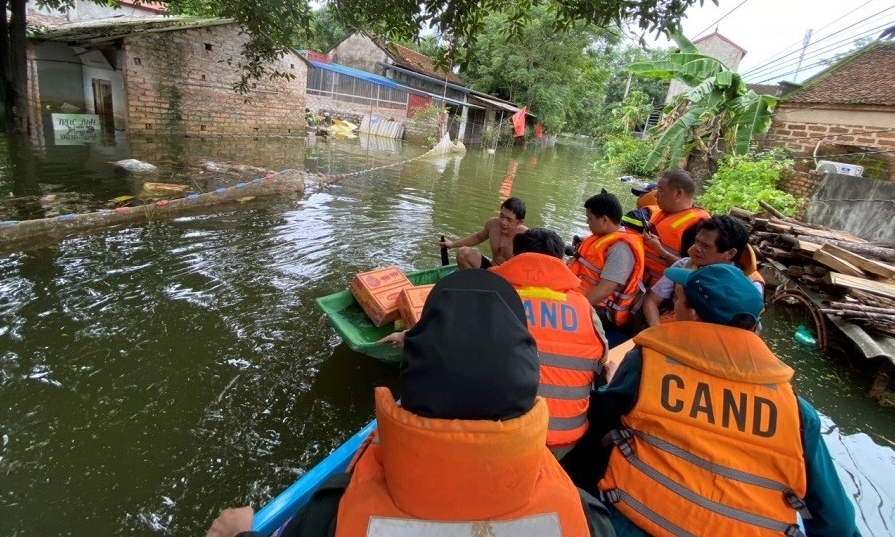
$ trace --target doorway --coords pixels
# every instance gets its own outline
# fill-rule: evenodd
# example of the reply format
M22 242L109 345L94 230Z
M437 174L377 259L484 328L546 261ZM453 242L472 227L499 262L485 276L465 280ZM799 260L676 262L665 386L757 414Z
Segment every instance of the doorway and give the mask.
M105 132L114 132L114 114L112 96L112 87L110 81L101 79L92 79L94 102L94 109L100 120L100 124Z

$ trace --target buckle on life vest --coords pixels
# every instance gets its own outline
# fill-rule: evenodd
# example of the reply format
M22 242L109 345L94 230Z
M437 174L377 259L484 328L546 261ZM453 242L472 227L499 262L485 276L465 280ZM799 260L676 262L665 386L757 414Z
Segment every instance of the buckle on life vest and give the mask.
M785 537L805 537L805 535L797 524L791 524L784 532Z
M796 495L794 491L788 490L783 493L790 506L798 512L804 520L811 519L812 516L804 500Z
M611 445L615 445L626 459L630 459L633 458L633 450L630 444L630 440L634 437L633 431L629 429L613 429L603 437L602 442L604 447L608 447Z
M599 496L601 501L610 503L614 504L621 501L620 493L619 495L617 488L604 491L600 491Z

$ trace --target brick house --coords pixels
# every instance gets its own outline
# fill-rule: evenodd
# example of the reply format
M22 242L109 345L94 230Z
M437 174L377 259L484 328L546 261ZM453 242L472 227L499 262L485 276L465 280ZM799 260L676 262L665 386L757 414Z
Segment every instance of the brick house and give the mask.
M520 109L512 103L471 89L453 72L436 66L431 58L403 46L361 31L353 33L338 43L327 53L325 62L318 57L311 63L319 70L309 75L309 107L316 109L328 107L344 110L356 108L360 114L378 113L393 117L398 108L407 117L413 117L414 112L433 103L446 105L451 117L449 131L453 139L477 142L486 123L504 120ZM353 79L342 84L343 90L329 90L330 86L337 88L339 77ZM332 99L327 103L317 95Z
M767 147L787 147L798 157L810 157L816 154L819 159L866 165L864 176L891 180L895 161L895 43L877 41L808 80L798 88L782 97L774 113L772 126L763 145ZM802 167L813 169L813 158L804 158Z
M131 134L172 136L271 135L305 134L305 90L308 62L294 53L280 59L273 68L294 75L294 79L260 80L251 83L247 96L233 91L242 45L246 39L236 24L226 18L158 17L142 18L118 17L105 19L46 25L35 29L28 47L29 111L39 139L53 137L52 113L67 112L97 114L104 133L125 131Z

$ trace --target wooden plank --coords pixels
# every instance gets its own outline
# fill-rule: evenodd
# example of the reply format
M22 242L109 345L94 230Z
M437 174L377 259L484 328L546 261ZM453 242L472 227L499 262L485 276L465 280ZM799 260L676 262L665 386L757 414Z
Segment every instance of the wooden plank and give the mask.
M867 272L890 279L895 278L895 266L885 264L865 257L841 248L833 244L824 244L821 249L828 252L833 255L858 267Z
M858 243L868 243L866 240L851 234L841 231L813 228L806 224L792 222L790 218L785 220L775 218L771 218L768 226L771 230L773 225L789 228L793 234L810 236L844 241Z
M895 284L874 281L847 275L834 272L830 272L823 278L826 283L839 286L856 289L895 300Z
M808 252L813 254L815 252L821 249L822 245L820 244L810 242L803 240L797 240L797 246L796 244L797 249L803 251Z
M814 260L828 267L841 273L853 276L866 278L867 274L859 268L851 263L831 254L823 248L821 248L813 252L812 257Z

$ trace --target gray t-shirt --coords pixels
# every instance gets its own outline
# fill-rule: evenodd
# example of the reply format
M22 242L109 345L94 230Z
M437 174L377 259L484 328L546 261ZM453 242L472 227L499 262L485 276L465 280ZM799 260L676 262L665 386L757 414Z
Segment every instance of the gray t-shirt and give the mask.
M601 279L608 280L622 285L626 284L634 268L635 262L634 254L628 244L623 241L618 241L607 249L606 260L604 268L601 274Z

